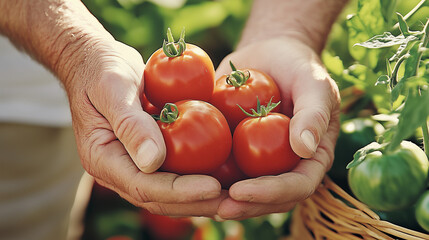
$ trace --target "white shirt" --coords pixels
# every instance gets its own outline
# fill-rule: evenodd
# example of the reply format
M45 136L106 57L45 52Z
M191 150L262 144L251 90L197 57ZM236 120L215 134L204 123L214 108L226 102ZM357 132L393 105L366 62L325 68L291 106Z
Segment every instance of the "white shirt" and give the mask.
M71 117L67 97L58 80L47 70L41 65L24 53L17 50L4 36L0 36L0 122L15 122L40 125L53 126L71 126Z

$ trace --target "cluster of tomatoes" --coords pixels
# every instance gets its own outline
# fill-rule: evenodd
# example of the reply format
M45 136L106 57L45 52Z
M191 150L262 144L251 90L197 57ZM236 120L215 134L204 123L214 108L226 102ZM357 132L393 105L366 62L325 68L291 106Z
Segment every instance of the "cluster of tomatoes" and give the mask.
M141 99L143 109L156 117L159 126L164 138L167 150L166 160L159 170L181 174L206 174L211 175L218 179L224 188L228 188L233 183L246 178L278 174L289 171L298 164L300 157L292 151L289 140L289 117L279 112L281 108L280 101L281 97L279 89L271 77L260 71L252 69L238 70L230 63L232 69L231 73L216 80L213 63L207 53L196 45L184 43L184 31L178 42L174 42L171 31L167 30L168 41L164 41L163 47L154 52L148 60L144 72L144 87Z

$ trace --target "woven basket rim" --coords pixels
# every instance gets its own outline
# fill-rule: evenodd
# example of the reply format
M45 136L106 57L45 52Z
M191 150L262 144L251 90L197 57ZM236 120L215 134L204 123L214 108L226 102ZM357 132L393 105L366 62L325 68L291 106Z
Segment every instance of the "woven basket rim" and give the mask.
M326 239L333 240L337 239L342 240L347 239L374 239L378 240L382 239L391 240L397 239L416 240L429 240L429 235L418 231L408 229L380 219L378 215L367 206L353 197L335 183L326 175L321 184L312 196L300 203L298 205L294 212L291 228L291 235L293 239Z

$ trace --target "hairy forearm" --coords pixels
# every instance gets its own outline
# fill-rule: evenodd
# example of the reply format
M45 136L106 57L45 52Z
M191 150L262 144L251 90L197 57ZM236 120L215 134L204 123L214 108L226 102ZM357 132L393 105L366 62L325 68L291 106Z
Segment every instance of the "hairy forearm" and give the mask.
M311 46L316 52L320 53L324 47L326 39L330 31L332 25L341 11L349 0L254 0L251 12L249 18L243 31L241 40L237 48L268 38L284 36L286 35L296 37Z
M85 59L88 51L94 50L95 43L99 40L114 39L89 12L81 2L77 0L16 0L12 1L8 0L0 0L0 33L6 35L18 48L22 49L46 66L65 83Z

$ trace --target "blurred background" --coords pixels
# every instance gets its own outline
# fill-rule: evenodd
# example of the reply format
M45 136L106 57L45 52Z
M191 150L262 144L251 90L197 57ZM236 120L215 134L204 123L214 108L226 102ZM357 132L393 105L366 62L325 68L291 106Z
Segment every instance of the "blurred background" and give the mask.
M386 68L386 58L391 50L370 50L352 46L356 43L365 41L376 34L380 34L391 29L397 20L391 17L395 11L405 15L420 1L417 0L351 0L334 25L322 57L329 72L339 85L342 98L342 117L343 126L335 155L336 161L329 174L342 188L347 189L345 165L351 160L356 150L374 140L380 126L369 118L372 114L387 112L390 107L388 102L381 100L387 89L374 86L377 78ZM168 27L172 29L173 34L177 40L183 27L186 29L186 42L195 44L205 50L212 59L216 67L225 56L234 50L251 7L252 0L219 0L215 1L193 0L82 0L89 9L116 39L136 48L146 61L154 51L161 47ZM127 203L114 193L95 184L85 216L83 240L113 239L129 239L230 239L275 239L286 238L289 232L290 217L291 213L275 214L242 221L227 221L221 223L199 218L188 219L174 219L152 215ZM408 21L411 28L421 28L429 14L429 5L427 1ZM358 3L368 6L366 17L357 13Z

